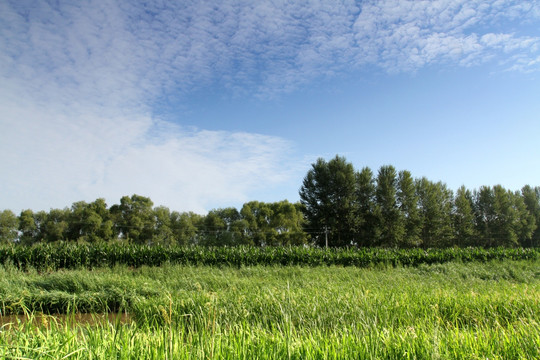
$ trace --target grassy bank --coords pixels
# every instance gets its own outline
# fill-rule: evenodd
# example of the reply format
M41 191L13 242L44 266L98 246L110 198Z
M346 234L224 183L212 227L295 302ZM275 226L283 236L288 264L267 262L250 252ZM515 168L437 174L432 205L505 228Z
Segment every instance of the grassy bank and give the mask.
M0 358L72 358L76 359L137 358L277 358L315 359L334 358L400 359L407 358L432 358L455 359L472 358L529 359L540 358L540 261L457 262L413 267L380 266L371 268L274 266L224 267L166 265L161 267L130 268L126 266L88 270L82 269L43 273L34 270L23 272L8 266L0 270L0 295L4 313L26 312L32 317L38 312L127 311L133 321L126 323L99 322L88 324L49 321L46 327L31 321L8 327L4 324L0 337Z

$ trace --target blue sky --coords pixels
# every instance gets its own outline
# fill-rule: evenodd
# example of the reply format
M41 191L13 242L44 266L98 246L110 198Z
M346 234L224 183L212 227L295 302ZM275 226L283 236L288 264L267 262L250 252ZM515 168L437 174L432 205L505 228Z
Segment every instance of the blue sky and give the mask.
M379 1L153 1L91 0L84 1L0 0L0 152L0 208L13 210L62 208L80 200L92 201L103 196L111 206L124 195L140 194L174 210L204 212L214 208L242 205L245 201L297 201L302 179L318 156L329 159L337 154L345 156L358 169L368 165L376 172L381 165L391 164L416 176L444 182L451 188L499 184L516 191L526 184L540 184L540 1L485 0Z

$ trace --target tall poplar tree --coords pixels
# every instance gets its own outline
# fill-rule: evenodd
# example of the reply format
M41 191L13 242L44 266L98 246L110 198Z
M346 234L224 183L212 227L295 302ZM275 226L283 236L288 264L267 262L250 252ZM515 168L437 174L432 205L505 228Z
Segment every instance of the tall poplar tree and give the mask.
M493 197L493 204L495 216L491 228L495 246L516 246L518 243L518 223L520 214L519 213L514 205L514 198L512 192L503 188L501 185L496 185L493 188L494 199Z
M377 214L379 218L380 239L378 245L389 247L394 247L401 246L406 232L405 225L405 218L398 205L397 196L397 190L398 180L395 168L390 165L380 167L378 174L376 190Z
M356 198L360 222L357 231L356 241L359 246L371 246L376 245L380 236L379 225L379 219L376 215L377 211L376 208L377 206L375 197L376 191L375 179L372 170L368 167L364 167L361 171L356 174L357 183L356 194Z
M496 214L494 206L495 200L493 189L489 186L481 186L480 188L474 191L474 208L476 231L478 235L477 241L476 243L481 246L490 247L495 246L496 242L496 234L494 234L494 223L496 218Z
M321 158L314 163L304 179L300 192L300 196L307 222L307 226L310 233L314 234L317 245L325 246L325 235L328 235L329 246L345 246L353 243L355 232L359 224L356 196L356 179L353 165L343 157L337 156L328 162Z
M452 216L453 196L452 191L448 189L444 183L440 182L435 183L423 177L416 182L420 213L422 221L422 245L425 247L441 247L450 246L452 241Z
M531 247L536 246L540 246L540 187L533 188L529 185L527 185L522 188L521 192L525 206L526 206L527 210L534 220L534 229L530 239L522 239L522 245Z
M511 196L513 201L513 207L517 215L517 220L513 227L514 227L517 236L518 242L516 245L523 246L527 246L524 244L529 244L532 238L537 227L536 219L535 219L534 215L529 212L526 204L525 203L524 199L519 191L511 192Z
M460 246L470 246L474 245L475 227L475 221L473 209L473 200L471 191L465 188L465 186L461 186L457 191L454 201L453 221L454 233L453 244Z
M398 178L398 187L397 196L398 206L404 218L404 226L405 230L401 245L403 247L414 247L420 245L421 241L422 219L421 219L418 207L418 198L416 191L414 180L410 172L405 170L400 172Z

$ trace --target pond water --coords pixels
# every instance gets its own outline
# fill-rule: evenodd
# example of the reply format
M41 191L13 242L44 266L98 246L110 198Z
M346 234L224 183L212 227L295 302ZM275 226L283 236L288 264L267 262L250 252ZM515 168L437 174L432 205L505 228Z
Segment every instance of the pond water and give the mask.
M26 324L31 321L34 326L42 326L47 327L52 324L63 325L89 325L120 324L124 324L133 322L131 315L126 313L108 313L104 314L94 313L76 313L68 315L60 314L49 315L45 314L19 315L12 315L4 316L0 315L0 329L8 329L15 326L20 326Z

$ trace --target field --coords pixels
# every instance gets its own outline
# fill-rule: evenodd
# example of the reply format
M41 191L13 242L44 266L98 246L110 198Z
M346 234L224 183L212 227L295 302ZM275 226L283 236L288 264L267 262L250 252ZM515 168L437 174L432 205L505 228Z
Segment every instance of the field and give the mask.
M217 266L165 263L158 267L118 265L103 267L81 267L70 269L40 269L29 267L22 269L10 262L0 268L0 298L1 304L0 359L11 359L331 359L540 359L540 260L533 258L525 260L452 261L411 266L379 262L366 267L329 265L317 266L281 265ZM109 319L100 314L109 312Z

